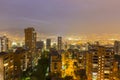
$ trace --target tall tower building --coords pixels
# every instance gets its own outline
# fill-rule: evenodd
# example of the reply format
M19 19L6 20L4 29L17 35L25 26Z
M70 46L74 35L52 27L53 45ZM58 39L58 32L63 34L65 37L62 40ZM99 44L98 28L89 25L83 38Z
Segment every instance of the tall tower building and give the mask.
M115 54L120 55L120 41L115 41L114 44L114 50Z
M35 49L36 47L36 33L34 28L32 27L28 27L30 28L26 28L25 31L25 45L27 49Z
M46 42L46 49L50 49L51 47L51 39L47 39Z
M7 37L5 36L1 37L0 38L0 52L4 52L8 50L8 46L9 42Z
M62 48L62 37L58 37L58 45L57 43L58 47L58 50L61 50Z

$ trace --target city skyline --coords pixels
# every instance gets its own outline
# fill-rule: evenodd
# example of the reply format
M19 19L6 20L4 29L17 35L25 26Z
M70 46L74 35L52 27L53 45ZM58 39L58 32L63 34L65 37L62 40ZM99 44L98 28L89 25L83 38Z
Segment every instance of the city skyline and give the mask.
M120 80L120 26L120 12L119 8L120 1L105 1L107 0L102 1L92 0L88 1L84 0L0 0L0 58L0 80Z
M27 27L34 27L38 30L36 31L45 34L55 34L59 35L78 34L91 34L96 33L100 34L102 33L119 34L119 30L120 22L119 24L120 16L119 18L120 10L119 11L120 4L119 6L120 1L98 1L90 0L92 1L76 0L77 1L69 0L33 0L35 1L29 0L19 0L21 1L15 0L4 0L6 1L0 0L0 23L1 27L0 28L0 32L5 32L9 34L15 34L19 36L23 35L23 29Z

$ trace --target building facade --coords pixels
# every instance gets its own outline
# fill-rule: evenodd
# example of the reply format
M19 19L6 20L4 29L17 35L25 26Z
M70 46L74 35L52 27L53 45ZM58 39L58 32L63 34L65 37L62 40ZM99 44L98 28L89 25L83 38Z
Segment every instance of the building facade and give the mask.
M14 73L15 75L14 70L14 66L13 53L11 53L1 52L0 55L0 80L14 80Z
M47 39L46 42L46 48L48 51L51 47L51 39Z
M9 41L7 37L5 36L1 37L0 38L0 52L6 52L8 49L9 45Z
M86 55L86 71L88 78L88 80L112 80L113 70L114 56L114 54L113 49L112 49L108 47L101 46L97 46L93 48L94 49L89 50L87 54Z
M30 27L31 28L26 28L25 31L25 45L27 49L35 49L36 47L36 33L34 28Z
M36 48L38 49L42 49L40 50L44 49L44 41L37 41L36 44Z
M115 54L120 55L120 41L115 41L114 44L114 50Z
M25 71L26 71L27 67L28 69L27 60L27 54L25 50L21 48L17 48L17 49L14 54L14 70L15 76L15 80L20 80L22 75L22 72Z
M58 50L62 50L62 37L58 37L58 42L57 47L58 45Z
M56 77L61 77L62 65L62 61L61 57L58 52L59 51L57 51L53 49L53 50L50 51L50 72L53 76L51 77L55 77L58 76ZM55 75L56 75L57 76L55 76Z

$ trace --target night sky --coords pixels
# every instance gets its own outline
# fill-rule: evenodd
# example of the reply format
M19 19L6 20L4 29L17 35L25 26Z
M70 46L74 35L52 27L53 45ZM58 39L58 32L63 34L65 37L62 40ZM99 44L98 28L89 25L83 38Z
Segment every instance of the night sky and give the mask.
M0 0L0 32L7 32L12 34L17 33L15 34L23 33L23 29L27 27L31 27L34 26L39 33L50 34L60 34L64 35L69 34L73 34L77 33L79 34L84 33L82 34L97 33L120 33L120 0Z

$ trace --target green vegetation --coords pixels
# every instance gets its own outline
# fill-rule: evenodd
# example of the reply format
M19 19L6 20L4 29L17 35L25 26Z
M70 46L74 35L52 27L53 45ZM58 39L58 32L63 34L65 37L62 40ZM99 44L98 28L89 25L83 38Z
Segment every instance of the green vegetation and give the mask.
M38 61L38 65L36 66L34 70L32 70L32 68L27 69L26 71L22 72L21 79L22 80L46 80L46 73L49 71L47 70L49 66L49 52L47 51L43 51L41 55L41 59Z
M31 80L46 80L46 76L45 76L47 72L47 69L49 65L49 58L45 56L47 54L42 54L41 58L38 62L38 66L36 67L37 71L33 72L32 77L31 75Z
M21 79L22 80L30 80L30 76L32 72L31 68L28 68L26 71L22 72Z
M67 76L63 79L66 80L73 80L73 76Z
M86 71L83 69L75 71L76 76L79 76L80 78L80 80L86 80L87 76L86 75Z

